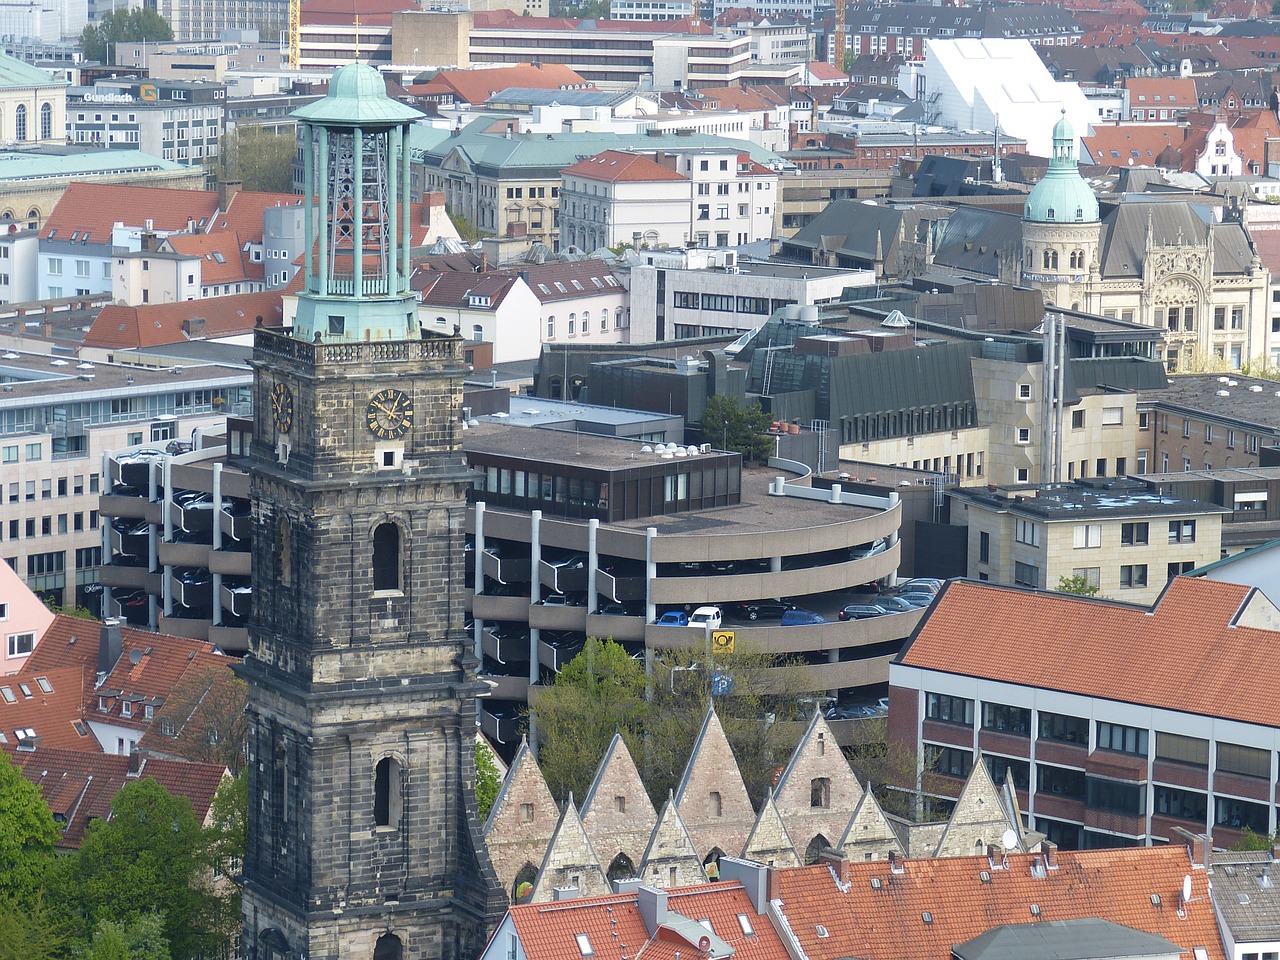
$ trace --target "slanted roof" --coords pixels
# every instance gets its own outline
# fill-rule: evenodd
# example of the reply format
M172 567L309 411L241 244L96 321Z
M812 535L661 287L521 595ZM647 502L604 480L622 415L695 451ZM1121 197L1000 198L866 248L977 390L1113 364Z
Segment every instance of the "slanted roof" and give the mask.
M201 280L203 285L243 282L248 280L240 240L234 232L222 230L213 233L203 234L176 234L166 238L162 245L183 256L201 259Z
M83 344L87 346L120 349L141 348L186 342L190 339L212 339L250 334L255 326L257 317L262 315L264 326L275 327L281 325L283 316L281 290L206 298L201 300L133 306L109 305L103 307L85 335ZM203 326L191 327L191 320L203 320Z
M628 182L688 182L688 178L646 156L614 150L607 150L572 165L564 170L564 175L611 183Z
M118 222L134 228L142 228L149 219L155 230L165 232L185 230L191 220L197 229L203 229L217 211L218 195L209 191L172 189L91 182L73 183L65 190L39 233L40 240L72 241L74 233L76 242L110 245L113 226Z
M1280 687L1280 661L1256 655L1276 644L1277 632L1236 624L1251 601L1268 602L1252 587L1179 576L1171 581L1151 610L1139 606L967 581L948 582L895 664L957 674L1231 720L1280 727L1280 705L1273 692ZM1036 643L1027 644L1026 624L1036 624Z
M1169 939L1186 958L1201 947L1207 960L1226 960L1209 891L1208 871L1193 870L1185 845L1088 851L1055 851L1052 865L1038 876L1032 874L1033 854L1009 854L1007 868L994 869L986 856L898 860L894 868L885 860L841 863L838 878L827 864L773 873L769 895L805 955L814 960L834 960L846 957L879 960L951 960L951 949L998 925L1071 920L1094 917ZM1179 911L1178 899L1185 876L1192 877L1192 899Z
M608 264L599 259L589 257L578 261L552 262L530 265L524 268L527 284L540 302L547 303L563 300L577 299L588 296L623 292L623 287Z
M37 738L40 745L100 753L100 744L81 720L85 698L86 679L83 670L76 664L59 669L47 669L37 674L0 677L0 744L14 746L20 739Z
M496 311L520 280L519 274L496 272L479 274L473 273L450 272L427 275L419 297L423 306L454 309L465 308Z
M67 81L55 78L48 72L7 54L0 54L0 89L8 90L35 87L68 87Z
M438 96L449 93L458 101L475 105L482 104L501 91L511 88L554 90L582 90L590 87L590 82L566 65L553 63L539 64L522 63L511 66L480 70L442 70L426 84L409 86L409 92L418 96Z
M1181 955L1181 948L1163 937L1097 918L1083 918L1074 920L1004 924L952 948L954 960L1099 960L1110 957L1120 958L1165 957Z

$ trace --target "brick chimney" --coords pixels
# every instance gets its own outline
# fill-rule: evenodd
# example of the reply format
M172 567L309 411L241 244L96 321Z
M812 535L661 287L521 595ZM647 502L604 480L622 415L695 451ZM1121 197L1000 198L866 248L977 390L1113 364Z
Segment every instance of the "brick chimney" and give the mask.
M111 672L122 653L122 631L120 621L116 619L109 619L102 624L100 635L97 669L98 674L104 677Z
M243 186L243 182L239 180L218 181L219 206L220 210L225 212L233 199Z
M183 318L182 325L183 333L190 339L204 339L205 333L206 319L202 317Z

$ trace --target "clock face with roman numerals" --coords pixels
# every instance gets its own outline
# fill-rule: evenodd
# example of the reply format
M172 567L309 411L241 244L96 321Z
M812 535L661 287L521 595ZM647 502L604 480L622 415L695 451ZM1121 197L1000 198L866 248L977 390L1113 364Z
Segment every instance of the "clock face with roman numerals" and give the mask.
M371 433L380 439L387 440L398 439L406 435L412 427L414 414L411 396L402 391L394 388L386 388L374 394L368 402L366 410L366 422Z
M272 390L270 396L271 415L276 428L283 433L287 433L291 430L293 419L293 409L294 405L293 396L288 386L283 383L277 383Z

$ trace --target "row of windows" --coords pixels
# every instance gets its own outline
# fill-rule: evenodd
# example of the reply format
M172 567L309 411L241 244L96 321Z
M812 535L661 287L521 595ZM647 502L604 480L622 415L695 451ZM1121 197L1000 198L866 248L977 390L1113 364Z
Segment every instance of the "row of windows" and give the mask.
M768 315L780 305L786 305L785 302L762 297L754 297L680 291L674 291L673 296L673 306L677 308L690 309L698 309L722 312Z
M39 518L39 530L37 534L37 518L9 519L7 525L7 540L16 540L23 537L30 538L75 532L98 529L98 510L88 511L86 527L86 515L83 511L67 514L49 515Z

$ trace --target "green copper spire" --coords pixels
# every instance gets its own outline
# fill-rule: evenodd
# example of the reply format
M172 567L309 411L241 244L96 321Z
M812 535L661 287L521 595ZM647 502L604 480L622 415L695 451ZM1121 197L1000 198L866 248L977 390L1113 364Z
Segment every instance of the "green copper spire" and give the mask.
M1030 191L1024 209L1024 220L1039 223L1068 223L1097 222L1099 218L1099 206L1095 194L1079 173L1075 153L1076 140L1072 126L1066 118L1065 111L1053 129L1053 152L1046 176Z

